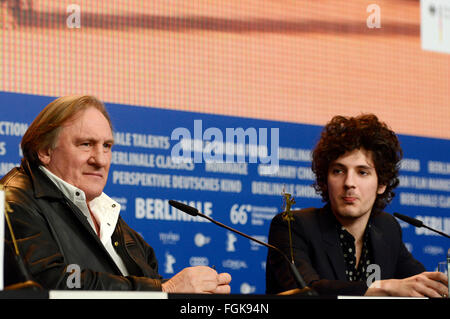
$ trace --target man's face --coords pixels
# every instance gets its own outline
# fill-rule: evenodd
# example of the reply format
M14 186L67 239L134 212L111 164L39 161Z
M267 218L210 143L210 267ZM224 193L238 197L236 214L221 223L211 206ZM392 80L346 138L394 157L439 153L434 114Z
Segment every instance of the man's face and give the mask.
M111 149L114 140L110 126L107 120L101 112L91 106L85 110L78 113L66 123L62 127L57 139L56 145L54 149L42 150L39 153L39 157L44 166L54 174L60 178L85 192L86 198L88 202L101 194L106 184L111 161Z
M382 194L387 187L383 185L378 186L378 179L372 158L372 153L363 149L356 149L343 155L334 161L329 165L327 184L331 207L333 212L339 220L354 220L364 216L368 219L377 195Z

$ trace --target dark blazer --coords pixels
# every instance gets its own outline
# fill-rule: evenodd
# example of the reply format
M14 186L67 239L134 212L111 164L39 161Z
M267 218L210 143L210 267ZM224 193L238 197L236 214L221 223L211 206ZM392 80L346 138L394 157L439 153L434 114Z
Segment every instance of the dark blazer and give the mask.
M311 208L293 211L294 219L291 223L294 259L296 266L308 286L314 288L320 295L364 295L368 287L365 282L350 282L346 280L344 256L339 243L336 220L328 205L321 209ZM402 240L402 234L400 226L393 216L387 213L382 212L371 216L370 221L371 225L370 232L373 256L373 263L380 266L381 274L381 279L404 278L426 271L424 266L413 257L406 248ZM297 288L286 261L275 251L269 249L266 266L266 293L271 294ZM275 216L271 223L269 235L269 243L279 248L290 257L288 223L282 219L281 213Z
M153 250L138 233L132 230L120 217L112 237L116 251L125 263L130 276L124 277L82 213L55 185L38 167L34 167L24 160L20 168L15 168L0 180L6 191L6 201L13 210L10 217L21 255L33 280L46 289L68 289L67 284L68 275L67 266L71 264L77 264L81 270L81 288L91 290L161 290L161 277L158 273L158 264ZM5 228L5 286L25 281L12 255L12 246L9 231Z

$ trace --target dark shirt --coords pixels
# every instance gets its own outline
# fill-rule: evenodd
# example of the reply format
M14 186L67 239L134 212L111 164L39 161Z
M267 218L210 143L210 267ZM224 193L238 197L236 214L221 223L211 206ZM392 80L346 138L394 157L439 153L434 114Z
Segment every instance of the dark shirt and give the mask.
M371 264L371 260L373 260L371 247L370 242L370 229L371 225L369 223L367 226L363 236L363 244L361 254L358 265L356 267L355 244L355 240L353 236L342 226L336 221L336 225L338 233L339 239L339 243L342 250L344 256L345 266L345 270L347 281L361 281L366 282L369 275L371 274L367 272L367 266Z

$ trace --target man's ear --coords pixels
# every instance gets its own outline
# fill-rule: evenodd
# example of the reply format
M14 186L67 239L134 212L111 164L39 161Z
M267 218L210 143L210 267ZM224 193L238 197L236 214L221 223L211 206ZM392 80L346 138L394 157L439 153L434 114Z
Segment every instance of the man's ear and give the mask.
M378 187L377 194L381 195L382 194L384 193L387 187L385 186L387 185L379 185Z
M43 165L46 165L50 163L51 159L52 150L49 148L45 149L38 150L37 154L39 159Z

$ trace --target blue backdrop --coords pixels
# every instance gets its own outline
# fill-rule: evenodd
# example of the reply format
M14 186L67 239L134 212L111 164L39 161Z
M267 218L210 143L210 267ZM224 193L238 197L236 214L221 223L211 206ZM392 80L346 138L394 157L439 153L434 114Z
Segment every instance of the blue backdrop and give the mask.
M232 273L232 293L265 293L265 268L267 249L202 219L193 218L168 206L168 199L175 199L197 207L200 211L221 222L266 242L271 218L282 209L282 190L294 195L296 202L294 209L324 205L311 187L313 177L310 167L310 152L317 141L321 130L320 126L271 121L113 104L106 104L114 126L116 144L113 149L113 159L108 182L105 192L121 204L123 217L130 226L137 230L156 251L161 275L169 277L187 266L202 265L215 266L217 270ZM399 135L404 152L400 183L393 201L386 211L391 213L396 211L423 220L427 225L450 234L450 140ZM225 143L227 128L242 129L246 132L257 132L258 142L262 144L259 133L266 129L268 133L268 155L275 140L269 133L279 132L280 168L276 177L263 174L266 167L260 160L252 164L247 156L244 163L223 164L207 163L201 156L199 161L187 163L175 163L170 155L174 147L187 146L171 136L175 129L182 128L194 139L201 123L200 137L212 131L217 139L221 132ZM42 108L55 98L0 92L0 173L1 177L20 162L21 154L19 145L23 133ZM438 262L444 260L449 244L448 240L422 228L418 229L401 222L405 243L414 256L423 263L428 270L435 270ZM221 153L209 153L219 157Z

